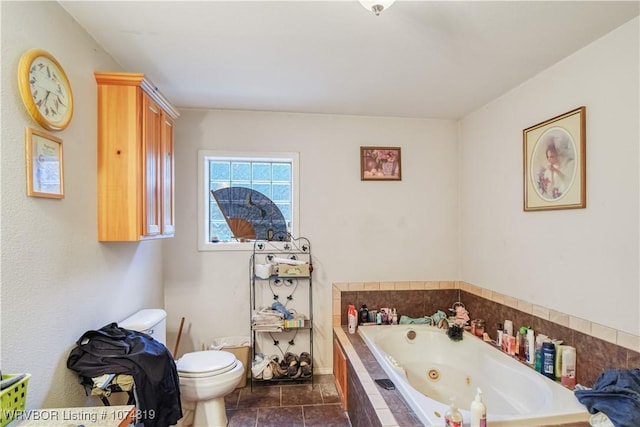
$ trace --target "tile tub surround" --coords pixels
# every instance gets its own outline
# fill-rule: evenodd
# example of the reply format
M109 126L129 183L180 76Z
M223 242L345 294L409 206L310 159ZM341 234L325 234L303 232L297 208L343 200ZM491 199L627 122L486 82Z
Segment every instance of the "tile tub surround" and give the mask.
M563 340L564 344L576 347L577 382L590 387L604 370L612 368L630 369L640 367L640 337L625 333L507 296L502 295L462 282L395 282L341 283L333 285L333 326L345 325L348 304L354 304L358 308L363 304L367 304L368 308L395 307L399 316L420 317L433 314L438 310L447 311L453 302L461 300L469 311L471 319L480 318L486 320L486 330L495 340L497 324L509 319L513 321L515 331L522 325L532 327L536 333L542 333L550 337Z

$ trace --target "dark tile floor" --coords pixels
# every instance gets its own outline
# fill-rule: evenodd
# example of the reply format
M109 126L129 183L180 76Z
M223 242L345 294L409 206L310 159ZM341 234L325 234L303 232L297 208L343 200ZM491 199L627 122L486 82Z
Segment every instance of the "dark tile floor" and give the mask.
M305 384L263 385L255 382L252 388L249 383L245 388L237 389L225 397L225 402L229 427L350 427L351 425L347 415L342 408L334 383L333 375L320 375L314 377L313 386L310 382Z

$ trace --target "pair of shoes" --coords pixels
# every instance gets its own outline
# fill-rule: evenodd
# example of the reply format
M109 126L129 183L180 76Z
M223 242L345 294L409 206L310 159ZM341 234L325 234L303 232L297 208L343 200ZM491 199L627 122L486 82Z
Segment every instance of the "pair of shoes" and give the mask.
M270 365L273 373L273 377L274 379L278 379L283 378L287 376L287 370L282 367L277 361L272 361Z
M302 369L300 365L300 359L296 354L287 352L284 356L282 367L286 369L286 373L289 378L294 379L298 379L302 374Z
M287 375L292 378L296 376L299 368L299 360L297 354L287 352L284 356L284 365L287 370Z
M312 376L312 360L310 354L307 352L302 352L300 355L299 359L299 363L301 368L301 377L304 378L308 378Z

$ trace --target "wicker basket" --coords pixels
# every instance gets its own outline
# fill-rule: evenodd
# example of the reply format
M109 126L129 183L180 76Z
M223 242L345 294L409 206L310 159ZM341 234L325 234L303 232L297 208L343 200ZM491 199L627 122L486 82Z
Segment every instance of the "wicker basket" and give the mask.
M2 409L0 415L0 427L4 427L10 423L15 417L20 415L21 411L24 411L26 402L27 385L31 375L27 373L24 378L0 392L1 407ZM18 375L18 374L10 375L2 375L2 380L9 379Z

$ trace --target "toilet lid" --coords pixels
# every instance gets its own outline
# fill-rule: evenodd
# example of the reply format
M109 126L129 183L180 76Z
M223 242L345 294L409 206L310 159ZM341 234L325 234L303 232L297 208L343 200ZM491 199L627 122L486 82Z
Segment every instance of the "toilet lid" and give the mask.
M189 353L182 356L176 363L176 367L179 375L188 376L201 376L203 373L209 376L223 373L232 369L236 366L237 360L234 354L225 351L215 350L202 351Z

